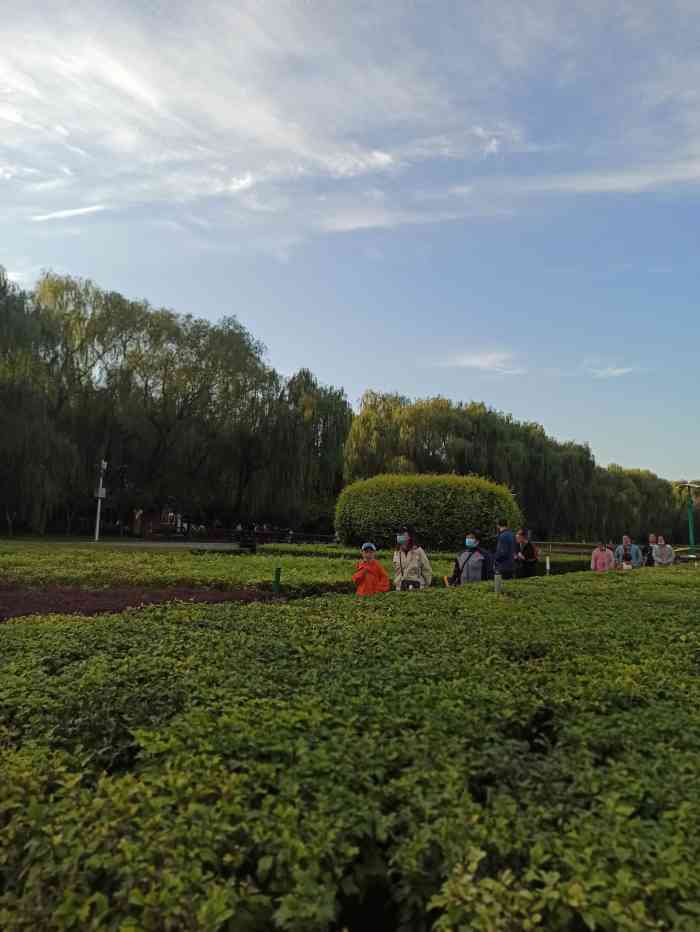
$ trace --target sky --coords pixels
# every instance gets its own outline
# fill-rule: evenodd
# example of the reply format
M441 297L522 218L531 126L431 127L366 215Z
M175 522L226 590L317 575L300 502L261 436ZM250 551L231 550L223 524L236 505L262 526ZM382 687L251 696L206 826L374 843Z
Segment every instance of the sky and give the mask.
M482 401L521 420L540 422L556 438L589 443L599 463L648 468L670 479L700 475L700 432L696 431L700 212L700 25L696 0L372 0L245 0L214 2L3 0L0 64L0 262L18 283L29 288L43 269L90 278L102 287L211 320L233 313L268 349L267 360L284 374L309 367L323 383L343 386L355 406L366 389Z

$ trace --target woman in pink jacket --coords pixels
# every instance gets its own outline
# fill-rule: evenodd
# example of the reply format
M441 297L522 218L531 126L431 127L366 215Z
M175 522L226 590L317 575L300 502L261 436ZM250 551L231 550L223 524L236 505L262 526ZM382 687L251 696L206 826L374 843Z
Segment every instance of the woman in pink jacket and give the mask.
M614 569L615 562L613 553L607 548L603 542L599 542L591 557L591 570L600 573L604 573Z

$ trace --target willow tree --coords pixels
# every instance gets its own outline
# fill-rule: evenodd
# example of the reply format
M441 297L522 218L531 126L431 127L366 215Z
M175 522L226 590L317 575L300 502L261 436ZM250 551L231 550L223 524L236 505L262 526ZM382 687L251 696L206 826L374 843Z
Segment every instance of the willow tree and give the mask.
M40 530L53 522L69 528L91 513L95 469L102 458L109 460L107 518L126 520L132 509L171 507L198 517L229 521L274 515L281 521L302 521L308 515L329 514L342 481L342 453L352 413L342 390L321 386L307 370L287 379L266 364L263 346L232 316L214 323L128 299L115 292L105 292L92 282L48 273L41 277L34 292L25 295L0 276L0 429L5 438L0 450L0 501L7 521Z
M352 423L345 450L345 474L348 481L391 472L478 474L505 484L513 490L531 528L539 535L564 538L619 537L625 530L638 537L647 528L666 528L677 510L670 483L645 470L625 470L614 465L607 470L597 466L588 444L562 443L548 436L541 425L530 422L522 423L477 401L459 405L441 397L410 401L402 396L369 392L364 395L360 411Z

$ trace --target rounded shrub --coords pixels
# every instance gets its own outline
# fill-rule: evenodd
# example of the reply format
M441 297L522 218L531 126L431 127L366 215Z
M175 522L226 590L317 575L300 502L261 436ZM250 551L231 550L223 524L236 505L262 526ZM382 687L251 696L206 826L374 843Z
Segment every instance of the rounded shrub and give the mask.
M505 486L478 476L385 474L352 483L341 493L336 506L336 530L345 544L357 544L368 540L385 547L394 544L397 529L405 525L415 528L417 540L427 547L453 550L458 548L467 530L479 529L486 540L493 537L497 520L505 517L512 528L522 524L522 515L511 491Z

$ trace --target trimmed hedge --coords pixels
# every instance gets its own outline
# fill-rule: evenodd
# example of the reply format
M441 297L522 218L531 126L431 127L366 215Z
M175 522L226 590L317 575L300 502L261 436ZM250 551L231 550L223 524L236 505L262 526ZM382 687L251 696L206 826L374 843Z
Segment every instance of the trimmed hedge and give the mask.
M354 592L351 578L354 568L354 561L336 553L328 557L261 552L257 555L231 558L229 553L202 552L196 555L186 551L142 551L123 548L101 549L44 545L18 546L0 552L0 585L42 588L57 585L95 589L115 587L188 587L217 590L242 587L267 591L271 588L276 569L281 569L282 592L290 596L306 596L338 591ZM433 569L438 576L451 572L454 556L433 556ZM379 552L379 558L388 571L391 566L391 553ZM357 550L352 552L356 562L360 555Z
M381 546L393 546L397 529L405 525L415 527L418 542L425 547L452 550L460 549L466 530L479 529L487 541L494 536L497 518L505 517L513 528L522 523L522 515L513 495L507 487L478 476L428 475L403 475L387 474L356 482L346 487L339 497L336 508L336 530L345 544L357 544L368 539Z
M132 550L117 547L96 549L92 546L58 546L50 544L14 544L0 549L0 586L17 587L77 586L87 589L134 587L189 587L216 590L241 587L269 592L277 568L281 570L282 593L289 598L318 595L331 592L354 592L351 577L360 552L356 549L319 545L314 549L307 545L264 545L257 555L231 558L230 553L218 554L207 551L197 555L185 550ZM435 575L434 586L442 586L442 576L451 574L455 555L461 549L459 545L450 552L428 551ZM589 560L570 555L553 554L552 558L552 574L589 570ZM378 559L391 574L391 552L379 550ZM545 574L544 554L537 568L538 574ZM3 614L3 598L0 590L0 620Z
M3 624L0 657L0 928L5 932L129 932L363 932L369 928L407 932L623 932L697 932L700 913L700 699L698 610L700 573L672 569L530 581L499 598L482 586L365 600L341 596L285 605L155 607L92 621L68 619Z

